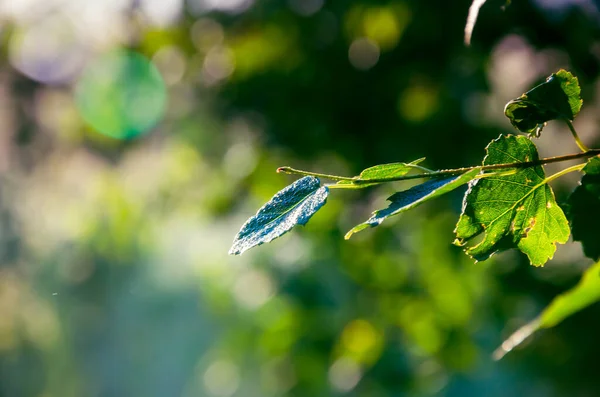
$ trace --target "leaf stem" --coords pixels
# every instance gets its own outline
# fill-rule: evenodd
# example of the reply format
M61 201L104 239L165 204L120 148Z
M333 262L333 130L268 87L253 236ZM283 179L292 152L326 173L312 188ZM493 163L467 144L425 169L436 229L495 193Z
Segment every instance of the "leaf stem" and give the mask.
M433 178L461 174L479 168L483 171L489 171L514 168L518 169L532 167L552 163L572 160L600 155L600 149L588 149L580 153L545 158L527 162L519 162L467 167L453 169L449 169L412 175L405 175L396 177L364 180L364 181L354 177L344 177L299 170L294 169L290 167L279 167L276 172L281 172L306 176L313 176L336 181L351 181L354 185L369 184L374 184L415 179L426 178ZM568 168L562 171L569 172L585 165L581 164L573 167Z
M368 185L357 185L352 183L342 184L337 184L333 183L335 184L325 184L328 188L333 189L359 189L369 187Z
M479 174L475 176L475 179L481 179L489 177L499 177L508 176L516 174L518 170L516 169L509 169L509 170L501 172L496 172Z
M583 152L587 152L590 150L580 139L571 121L567 119L565 119L565 121L571 132L574 138L577 145L582 151Z
M558 178L568 173L581 170L585 167L586 163L583 163L566 168L550 176L545 178L544 182L546 183Z

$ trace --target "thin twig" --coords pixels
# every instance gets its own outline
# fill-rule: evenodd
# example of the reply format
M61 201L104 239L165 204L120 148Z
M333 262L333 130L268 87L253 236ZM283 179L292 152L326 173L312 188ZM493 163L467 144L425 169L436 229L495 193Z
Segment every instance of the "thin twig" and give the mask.
M481 166L467 167L455 169L442 170L437 172L420 174L389 178L373 179L363 181L359 180L355 180L353 183L357 184L366 183L379 183L404 180L406 179L429 178L446 176L460 174L467 172L475 168L481 168L482 171L490 171L502 169L517 168L526 168L551 163L560 162L582 158L591 157L595 155L600 155L600 149L591 149L585 152L560 156L550 157L533 161L497 164Z
M277 168L276 172L279 173L294 174L306 176L312 176L331 180L340 181L353 181L356 179L352 177L345 177L332 175L313 172L307 171L299 170L286 166Z
M387 178L361 180L356 177L345 177L319 173L294 169L290 167L281 167L277 169L277 172L307 176L313 176L336 181L348 181L355 185L366 184L372 184L399 181L424 178L434 178L462 174L479 167L482 171L491 171L495 170L515 168L515 169L532 167L552 163L572 160L600 155L600 149L590 149L580 153L544 158L533 161L508 163L450 169L433 172Z

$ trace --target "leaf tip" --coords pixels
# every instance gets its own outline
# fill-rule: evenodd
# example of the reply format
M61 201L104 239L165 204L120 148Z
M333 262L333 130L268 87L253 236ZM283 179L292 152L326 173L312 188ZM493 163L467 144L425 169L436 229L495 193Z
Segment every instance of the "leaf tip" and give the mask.
M357 229L356 227L352 229L345 234L344 237L345 240L349 240L358 230L355 229Z
M537 318L523 326L516 331L505 340L500 347L499 347L493 352L492 357L495 361L502 359L505 355L521 344L526 339L536 331L540 328L540 318Z
M349 240L354 234L359 232L369 227L373 227L371 225L366 223L363 223L356 226L349 231L348 231L344 237L345 240Z
M477 19L480 9L487 0L473 0L468 12L467 20L464 32L464 43L467 47L470 46L473 32Z
M250 247L248 247L241 243L239 236L236 236L232 245L228 252L228 255L237 256L243 254Z

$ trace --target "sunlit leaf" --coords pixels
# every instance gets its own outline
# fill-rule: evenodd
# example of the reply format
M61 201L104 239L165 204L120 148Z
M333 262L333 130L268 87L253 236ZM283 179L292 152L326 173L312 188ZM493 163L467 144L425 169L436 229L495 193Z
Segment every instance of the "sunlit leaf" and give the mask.
M449 192L469 182L481 171L478 167L465 173L446 177L433 179L404 191L398 192L387 198L391 202L387 208L381 210L375 211L371 217L366 221L356 226L345 235L345 239L349 239L353 234L370 227L374 227L379 225L388 217L404 212L417 206L428 200Z
M567 219L555 200L553 192L547 184L542 166L537 166L519 169L511 175L482 178L472 182L463 203L463 209L455 230L457 238L456 244L463 245L478 235L483 234L483 241L466 248L466 253L479 261L485 260L498 251L511 248L518 248L528 256L532 265L541 266L548 260L552 258L556 249L555 243L566 243L570 233ZM488 145L483 165L535 161L539 159L535 145L525 136L509 136L499 137Z
M359 176L357 180L363 181L367 181L375 179L379 179L392 178L399 177L405 175L416 167L413 167L425 160L425 158L421 158L409 163L394 163L378 165L368 168L362 171Z
M508 102L505 108L505 114L510 120L514 127L521 132L538 135L546 122L550 120L559 119L573 120L580 111L582 104L578 79L569 72L562 69L547 78L546 82L540 84L518 98Z
M379 182L369 183L369 181L381 181L387 179L399 178L407 174L414 169L423 169L417 165L426 159L424 157L408 163L400 163L402 162L377 165L366 169L361 172L359 176L355 177L353 181L340 181L336 183L339 185L345 185L349 188L353 188L357 189L375 185Z
M238 255L251 248L271 241L287 232L297 225L305 225L312 216L325 204L329 191L327 187L321 187L319 179L311 176L307 176L296 181L279 192L242 226L235 238L229 254Z
M549 328L558 324L566 318L586 307L600 300L600 261L587 270L578 284L573 288L555 298L542 312L537 318L528 324L522 327L514 333L498 348L494 354L495 359L499 359L509 352L517 346L530 335L541 328Z
M583 170L585 174L582 179L580 185L574 191L569 198L568 203L568 214L571 222L571 226L574 240L581 242L584 251L587 256L595 260L600 260L600 229L599 225L600 217L600 157L595 157L590 160Z

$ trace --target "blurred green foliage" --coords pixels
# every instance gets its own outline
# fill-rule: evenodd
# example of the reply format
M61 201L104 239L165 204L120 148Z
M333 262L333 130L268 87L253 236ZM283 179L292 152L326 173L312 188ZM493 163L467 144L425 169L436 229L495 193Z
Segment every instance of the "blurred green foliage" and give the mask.
M283 164L352 176L371 165L427 157L426 167L436 169L478 164L488 141L512 129L502 113L502 105L554 70L567 66L578 76L586 105L575 123L589 147L598 147L596 87L600 64L598 10L575 2L517 1L502 11L503 1L488 1L481 10L470 48L464 48L462 36L469 1L229 1L203 0L68 2L30 0L2 6L0 192L0 396L217 396L417 396L594 395L600 387L597 374L599 306L584 310L497 363L489 356L502 338L528 321L560 292L575 284L587 261L577 243L569 245L544 269L532 269L524 257L509 252L477 266L450 243L462 192L452 193L345 243L343 233L381 204L393 188L331 194L327 210L316 214L305 229L238 258L226 253L240 224L292 178L273 172ZM120 140L103 135L85 122L76 105L74 86L97 56L120 48L140 53L154 64L164 81L168 100L162 121L138 139ZM567 149L568 130L541 138L540 152L558 155ZM555 185L559 202L574 185ZM140 117L150 117L139 104Z

